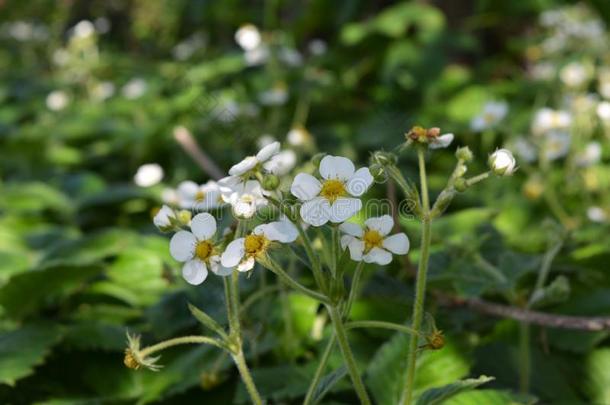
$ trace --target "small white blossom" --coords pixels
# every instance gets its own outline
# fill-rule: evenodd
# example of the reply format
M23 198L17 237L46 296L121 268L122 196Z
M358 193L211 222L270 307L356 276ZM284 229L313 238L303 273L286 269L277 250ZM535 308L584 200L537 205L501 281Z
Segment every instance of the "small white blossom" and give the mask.
M231 205L234 215L239 218L251 218L261 208L267 205L268 202L264 195L263 189L258 181L254 180L243 181L239 176L230 176L218 181L223 201L227 202Z
M111 27L111 24L109 19L105 17L99 17L95 19L93 23L96 31L101 34L104 34L109 32Z
M164 188L161 194L161 199L165 205L178 206L179 204L179 197L176 189L171 188Z
M267 161L272 157L279 152L280 148L280 142L274 142L264 147L254 156L249 156L244 159L230 168L229 173L230 176L241 176L256 168Z
M508 112L508 104L503 101L490 101L485 104L482 113L472 119L471 124L471 129L476 132L481 132L494 127L505 118Z
M310 143L312 138L311 134L302 126L294 126L288 133L286 138L288 143L289 144L296 147L300 147Z
M571 137L569 133L564 131L552 131L545 137L542 149L543 154L546 159L552 161L566 156L569 150L571 142Z
M365 221L364 228L354 223L346 222L340 225L340 230L346 234L341 237L341 245L343 249L348 248L352 260L357 261L363 261L367 263L376 263L380 265L388 265L392 260L392 254L403 255L409 251L410 242L406 234L400 233L388 236L394 225L392 217L388 215L378 217L370 218Z
M285 63L290 66L297 67L303 65L303 57L296 49L287 47L282 47L279 52L279 59Z
M162 231L166 231L172 228L172 220L176 220L176 215L174 211L167 205L163 205L161 209L157 213L154 217L153 220L154 225Z
M290 243L296 240L298 233L294 225L290 221L283 220L256 226L250 235L236 239L229 243L221 257L221 262L224 267L231 268L236 267L238 271L248 271L253 268L256 260L263 257L266 253L272 242L286 243Z
M522 161L529 162L529 163L534 162L537 158L538 153L535 145L523 137L519 137L510 143L510 149L514 150L516 155L518 155Z
M258 148L261 149L268 145L273 144L271 143L277 142L276 138L272 135L268 134L263 134L258 138L257 143Z
M353 163L345 157L333 156L328 155L324 157L320 163L319 171L322 181L309 174L299 173L295 178L291 187L291 193L303 202L299 213L306 223L315 226L325 225L328 221L335 223L343 222L358 212L362 207L362 203L358 197L362 196L374 182L368 168L361 168L356 171Z
M214 241L217 227L215 218L208 213L201 213L192 218L190 227L191 231L179 231L172 238L170 242L170 252L173 258L178 261L184 263L182 270L182 275L187 282L193 285L200 285L207 277L209 269L217 275L226 276L231 274L231 269L224 268L220 263L220 253L218 247Z
M95 27L91 21L86 20L82 20L75 25L72 30L72 34L74 38L83 39L87 38L95 34Z
M48 94L46 100L46 104L49 109L53 111L58 111L62 110L68 106L70 99L67 93L61 90L55 90Z
M262 39L261 34L259 30L255 25L251 24L245 24L238 29L235 34L235 40L242 49L246 51L250 51L255 49L261 45Z
M149 187L158 184L163 178L164 172L161 166L155 163L151 163L149 164L145 164L139 167L134 177L134 181L138 186L143 187Z
M453 142L454 138L454 134L450 133L447 133L434 138L430 138L428 145L429 148L432 149L446 148L447 147Z
M259 100L263 105L272 106L276 106L285 104L288 99L288 93L286 85L283 83L278 83L270 89L259 94Z
M273 156L270 160L263 165L266 170L271 173L278 176L282 176L287 174L295 167L297 159L296 153L291 150L284 150Z
M309 42L308 46L309 52L313 55L319 56L325 54L327 50L327 46L326 42L320 39L314 39Z
M248 66L255 66L263 64L268 60L270 56L270 50L266 45L262 44L254 49L248 50L244 54L244 58Z
M511 175L515 172L516 168L516 161L513 155L509 150L505 149L499 149L492 154L489 159L489 166L492 171L497 175L502 176L507 176Z
M179 184L177 190L177 199L181 208L190 210L201 211L208 211L223 205L220 186L215 181L209 181L203 185L199 185L192 181L184 181Z
M115 86L112 82L108 81L104 81L95 85L92 90L92 96L95 100L102 101L106 100L113 96L115 92Z

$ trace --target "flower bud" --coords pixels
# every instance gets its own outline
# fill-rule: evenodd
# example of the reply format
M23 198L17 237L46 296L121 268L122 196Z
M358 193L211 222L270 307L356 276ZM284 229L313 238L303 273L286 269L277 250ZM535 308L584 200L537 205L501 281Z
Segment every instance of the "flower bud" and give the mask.
M465 162L470 162L473 158L473 154L469 147L465 146L466 147L459 147L456 151L455 156L459 159Z
M159 209L158 209L154 216L153 221L154 225L162 232L168 232L172 230L174 226L176 219L176 214L168 205L164 205Z
M434 330L430 335L426 336L427 346L430 349L434 350L438 350L443 348L445 344L445 340L443 334L443 332L439 330Z
M373 154L373 161L383 166L390 165L394 165L397 163L398 159L396 155L394 153L381 151L378 151Z
M454 185L455 190L456 190L459 192L464 192L469 186L466 180L465 179L460 177L461 178L456 179Z
M378 183L382 183L386 181L387 179L387 174L384 168L381 164L375 163L370 166L369 165L369 170L374 179L374 181Z
M314 155L311 159L312 164L316 167L319 167L321 161L327 154L322 152Z
M264 176L262 184L263 189L267 191L271 191L275 190L279 187L280 181L279 177L273 174L268 174Z
M499 176L507 176L511 175L515 172L516 168L516 161L513 155L509 150L505 149L499 149L494 152L489 158L488 162L489 166L493 173Z
M190 224L191 220L192 214L190 211L186 210L179 210L177 218L181 225L186 226Z

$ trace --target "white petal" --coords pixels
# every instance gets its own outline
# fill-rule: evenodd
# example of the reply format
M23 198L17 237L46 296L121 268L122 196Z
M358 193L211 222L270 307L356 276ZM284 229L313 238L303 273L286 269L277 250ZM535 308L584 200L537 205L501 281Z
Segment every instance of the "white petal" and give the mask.
M349 180L347 184L347 189L349 193L353 196L358 197L365 193L369 188L372 184L374 179L370 173L369 169L365 167L357 170L354 174Z
M257 234L262 233L268 239L272 241L277 241L283 243L287 243L295 241L298 236L298 232L295 226L290 222L285 220L283 221L278 221L260 225L254 229L254 233Z
M195 260L191 260L185 263L182 269L182 276L189 284L194 285L198 285L202 283L207 278L208 272L207 268L204 262L196 259Z
M187 261L193 258L197 241L195 236L191 232L183 231L179 231L171 238L170 243L170 253L173 258L178 261L183 262Z
M340 223L345 221L354 215L359 212L362 207L362 203L360 199L354 198L342 198L337 199L330 208L330 213L329 218L331 222L336 223Z
M330 217L330 209L331 211L330 203L324 197L318 197L306 202L301 206L300 210L300 214L304 222L314 226L319 226L323 225L327 223Z
M232 274L233 270L232 268L228 268L221 265L220 260L221 262L220 256L215 255L217 256L214 256L210 257L210 270L215 274L219 276L228 276Z
M344 157L326 155L320 163L319 171L321 176L325 179L337 179L347 181L354 175L355 169L354 164L348 159Z
M350 254L350 258L355 261L362 261L363 257L364 248L365 246L363 241L356 238L353 238L351 242L348 245L349 250Z
M454 134L450 133L449 134L445 134L440 136L429 144L429 149L434 149L445 148L450 145L454 138Z
M171 219L175 217L175 213L171 208L164 204L162 207L153 219L153 223L159 228L165 228L171 226Z
M368 263L376 263L380 265L385 265L389 264L392 260L392 254L386 250L375 247L364 256L363 257L364 261Z
M403 233L392 235L388 237L383 240L383 247L391 252L395 254L404 255L409 251L410 243L407 235Z
M194 200L196 195L199 190L199 186L195 182L191 181L183 181L178 185L177 192L179 198L185 198L190 200Z
M242 259L245 253L245 245L244 247L245 238L239 238L230 242L223 253L221 257L221 265L228 268L232 268L238 265Z
M232 205L235 216L239 218L251 218L255 214L256 210L256 205L252 202L238 200Z
M201 213L193 216L191 223L191 227L192 233L196 236L198 240L207 240L213 237L216 232L216 220L211 214L207 213Z
M392 217L388 215L384 215L380 217L374 217L370 218L365 221L365 226L369 228L377 231L383 236L388 235L391 231L394 225L394 222Z
M255 263L255 259L252 257L250 257L245 260L239 263L238 267L237 265L237 270L241 272L249 271L250 270L254 267Z
M303 173L299 173L295 177L291 187L291 193L302 201L307 201L312 199L319 195L322 186L319 180L313 176L309 174Z
M344 250L354 238L354 236L350 235L343 235L340 240L341 248Z
M352 222L343 222L339 227L340 230L345 233L349 235L358 237L362 237L363 233L363 230L361 226Z
M248 156L240 162L236 164L230 168L229 173L232 176L239 176L253 169L258 164L258 160L252 156Z
M266 161L274 155L278 153L280 149L280 143L276 141L264 147L257 153L256 158L259 162L264 162Z

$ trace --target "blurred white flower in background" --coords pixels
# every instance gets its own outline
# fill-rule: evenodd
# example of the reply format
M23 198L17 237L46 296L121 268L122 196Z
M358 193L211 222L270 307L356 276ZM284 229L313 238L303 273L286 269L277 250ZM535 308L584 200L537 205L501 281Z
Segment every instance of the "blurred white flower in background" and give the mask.
M3 36L6 36L20 42L37 41L44 41L49 39L49 31L46 25L23 21L16 21L12 22L3 23L0 27L0 31Z
M220 186L214 181L211 180L201 186L192 181L184 181L179 184L176 192L177 194L177 201L181 208L185 209L201 211L211 210L220 206L224 203L221 197L221 193Z
M542 108L536 112L532 125L532 132L536 135L541 135L553 130L565 130L569 129L572 123L572 117L569 112L561 110L554 110L550 108Z
M606 123L610 123L610 102L604 101L599 103L596 109L597 115L598 116L600 120L604 121Z
M139 167L134 177L135 184L141 187L149 187L157 184L163 179L164 173L163 169L159 164L155 163L148 163L150 164L145 164Z
M587 209L587 216L590 221L600 223L606 222L608 219L608 215L601 207L597 206L592 206Z
M263 134L258 138L257 143L258 148L261 149L268 145L273 144L271 143L277 142L277 139L273 136L269 134Z
M58 66L65 66L69 61L70 57L69 53L66 49L62 48L59 48L53 52L52 59L53 63Z
M131 100L139 98L145 94L147 90L148 86L145 80L141 78L133 78L126 83L122 88L121 91L124 97Z
M72 37L80 39L84 39L90 37L95 34L96 30L94 25L91 21L87 20L82 20L75 25L72 29Z
M598 70L598 92L603 98L610 99L610 68L605 67Z
M189 59L195 52L205 46L205 41L204 36L200 33L195 33L183 41L177 44L172 50L173 57L177 60L182 61Z
M288 99L289 93L286 84L282 82L276 82L272 88L259 94L258 98L261 104L269 106L276 106L285 104Z
M256 48L245 52L244 56L247 66L255 66L263 64L269 59L270 53L268 47L263 44Z
M318 56L325 54L327 51L327 45L325 41L320 39L312 39L308 44L308 48L309 52L313 55Z
M109 81L104 81L96 84L92 89L92 96L95 100L102 101L106 100L113 96L115 92L115 84Z
M180 202L180 201L177 190L172 188L164 188L161 194L161 199L165 205L178 206Z
M537 158L537 149L533 144L523 137L519 137L511 141L510 144L509 150L514 150L515 154L517 154L522 161L530 163L535 161Z
M555 160L566 156L569 150L571 142L571 137L569 133L564 131L552 131L547 134L544 140L542 150L544 157L548 160Z
M101 34L104 34L110 31L111 25L110 21L108 18L104 17L99 17L95 19L93 23L96 31Z
M255 25L251 24L244 24L236 31L235 36L235 40L241 48L245 51L251 51L255 49L261 45L262 41L261 34L259 30Z
M53 111L58 111L62 110L68 106L70 99L68 95L65 91L59 90L55 90L47 95L46 102L47 108Z
M562 82L567 86L571 88L579 88L584 86L590 79L590 69L582 63L576 62L571 62L565 66L561 69L559 75Z
M312 139L312 136L309 131L302 126L298 125L292 128L288 133L286 139L289 144L296 147L301 147L306 145L310 143Z
M290 66L297 67L303 65L303 58L299 51L293 48L287 47L282 47L279 52L278 58L285 63Z
M485 104L481 113L473 118L471 122L471 129L476 132L481 132L494 127L498 124L505 118L508 112L508 104L503 101L490 101Z
M594 141L588 143L585 147L583 151L576 156L576 162L579 166L584 167L591 166L600 162L602 154L602 148L600 143Z
M539 62L530 67L529 74L533 79L547 81L552 80L555 76L556 72L556 68L554 64L550 62Z

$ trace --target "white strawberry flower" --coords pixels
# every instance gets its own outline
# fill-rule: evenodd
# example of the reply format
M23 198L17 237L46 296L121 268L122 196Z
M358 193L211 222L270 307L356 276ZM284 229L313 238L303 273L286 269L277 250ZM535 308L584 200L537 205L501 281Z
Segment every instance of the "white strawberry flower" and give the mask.
M550 161L559 159L567 155L569 151L571 143L571 137L569 133L564 131L550 131L546 136L543 143L542 150L545 158Z
M291 187L291 193L303 202L299 213L306 223L315 226L321 226L330 221L334 223L341 223L357 213L362 207L362 201L358 198L365 193L373 182L373 178L368 168L361 168L356 171L353 163L345 157L327 155L321 160L319 170L322 181L309 174L299 173L295 178Z
M155 163L149 163L143 165L139 167L134 177L134 181L138 186L143 187L149 187L153 186L157 184L163 179L164 173L163 168L159 164Z
M198 285L202 283L208 276L208 269L214 273L221 276L226 276L231 274L231 269L223 267L220 263L220 253L218 247L214 241L217 228L216 221L214 217L208 213L201 213L192 218L190 227L191 231L179 231L170 239L170 253L174 259L184 263L182 270L182 274L184 278L189 284Z
M257 210L262 207L266 206L268 202L264 195L262 187L258 181L254 180L243 181L239 176L229 176L218 181L223 201L229 203L232 207L234 215L239 218L249 218L253 217Z
M224 201L222 199L220 186L215 181L209 181L203 185L199 185L192 181L185 181L179 184L176 192L178 201L181 208L190 210L205 211L213 209L223 205Z
M297 157L295 152L291 150L283 150L277 154L272 157L269 161L265 162L263 166L268 172L278 176L282 176L288 174L295 166L297 161Z
M447 133L434 138L430 138L429 140L428 147L431 149L436 149L445 148L449 146L452 142L454 139L454 134L452 133Z
M363 227L354 223L346 222L340 225L339 229L346 234L341 237L341 245L343 249L349 249L351 259L355 261L363 261L367 263L376 263L380 265L388 265L392 260L392 254L403 255L409 251L410 243L406 233L400 233L388 236L394 226L394 222L391 216L387 215L382 216L370 218L366 220Z
M176 221L176 214L168 205L163 205L161 209L157 212L153 219L153 223L159 230L164 231L170 230L172 227L172 221Z
M264 147L254 156L249 156L244 159L240 162L231 167L229 171L229 175L234 176L241 176L253 170L258 166L263 164L279 152L280 148L280 142L274 142Z
M259 30L255 25L251 24L244 24L236 31L235 36L235 40L242 49L246 51L251 51L255 49L261 45L262 39L261 34Z
M244 237L236 239L229 243L221 257L221 262L224 267L228 268L232 268L236 267L238 271L244 272L251 270L254 266L256 260L265 256L268 250L274 242L285 243L290 243L295 241L298 235L297 230L293 224L286 219L266 224L262 224L255 227L251 233Z
M569 112L561 110L555 110L548 108L542 108L536 112L532 125L532 130L535 135L540 135L552 130L568 130L572 124L572 117Z
M503 119L505 118L508 112L508 104L503 101L490 101L485 104L481 113L473 118L470 125L472 130L476 132L481 132L494 127Z

